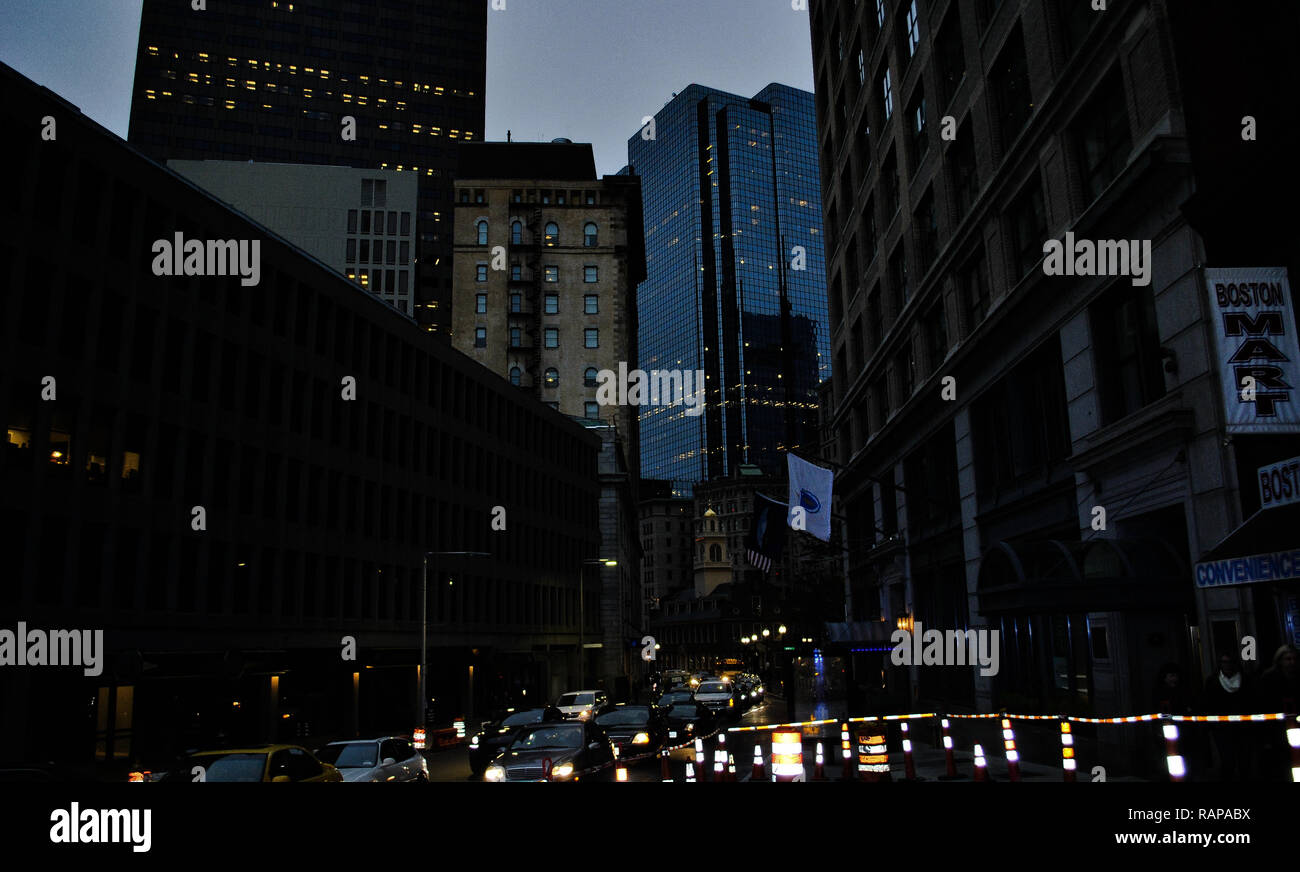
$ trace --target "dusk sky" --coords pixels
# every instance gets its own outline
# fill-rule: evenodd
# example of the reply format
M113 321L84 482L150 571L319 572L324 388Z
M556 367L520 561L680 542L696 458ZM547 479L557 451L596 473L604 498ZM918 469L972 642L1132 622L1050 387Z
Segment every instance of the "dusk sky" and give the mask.
M508 128L518 140L548 140L558 137L593 143L598 172L614 173L626 163L626 140L640 128L641 119L658 111L677 92L694 82L750 97L772 81L813 90L808 12L793 10L789 0L506 0L506 9L488 11L487 140L504 140ZM126 138L141 0L0 0L0 60L78 106L86 114L121 137ZM222 0L208 0L209 9L218 8Z

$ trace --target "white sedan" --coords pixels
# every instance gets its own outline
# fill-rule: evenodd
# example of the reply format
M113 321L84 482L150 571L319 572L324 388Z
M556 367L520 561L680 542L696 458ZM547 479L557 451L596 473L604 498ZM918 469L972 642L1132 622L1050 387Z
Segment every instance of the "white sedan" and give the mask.
M385 737L376 739L339 741L326 745L317 752L318 758L335 766L342 773L344 782L428 782L428 763L407 738Z

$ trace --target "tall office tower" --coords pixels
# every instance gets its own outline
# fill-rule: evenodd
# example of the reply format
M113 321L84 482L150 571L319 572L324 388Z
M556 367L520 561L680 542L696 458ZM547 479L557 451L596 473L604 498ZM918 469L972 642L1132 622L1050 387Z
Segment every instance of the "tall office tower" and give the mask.
M1003 652L996 677L968 669L895 670L879 654L853 654L860 674L889 674L891 689L989 709L1026 703L1042 711L1145 711L1158 663L1179 662L1184 675L1213 674L1219 653L1239 653L1242 636L1255 635L1263 652L1296 638L1298 581L1250 577L1251 558L1300 546L1300 507L1260 508L1259 469L1291 462L1300 432L1300 407L1293 389L1279 390L1278 406L1241 396L1244 374L1279 375L1298 355L1279 351L1295 303L1276 294L1300 264L1294 156L1297 120L1285 96L1296 88L1294 10L1279 3L1229 9L1165 0L1136 0L1099 10L1082 1L818 0L810 8L827 232L828 291L835 353L833 434L825 443L848 468L835 484L853 546L845 553L857 631L906 619L929 628L1000 627ZM1205 65L1206 49L1248 41L1259 64ZM1099 732L1101 753L1118 764L1134 747L1134 733ZM1141 260L1093 262L1115 240ZM1263 291L1256 309L1230 290L1244 280ZM1050 250L1065 245L1070 270L1056 269ZM846 654L869 637L841 636Z
M215 158L228 160L335 165L414 172L420 180L417 222L416 317L432 331L445 333L450 322L451 194L457 144L483 135L486 62L486 4L474 0L426 0L378 5L368 0L335 0L331 3L233 0L196 12L189 3L144 0L128 140L154 160Z
M706 412L692 416L682 407L645 407L641 413L642 476L672 481L675 494L689 494L693 483L725 475L737 464L752 463L773 474L784 468L783 450L816 445L817 386L830 373L821 216L813 94L773 83L751 99L691 84L629 139L629 163L642 179L648 276L637 292L639 363L643 370L701 370L705 372Z

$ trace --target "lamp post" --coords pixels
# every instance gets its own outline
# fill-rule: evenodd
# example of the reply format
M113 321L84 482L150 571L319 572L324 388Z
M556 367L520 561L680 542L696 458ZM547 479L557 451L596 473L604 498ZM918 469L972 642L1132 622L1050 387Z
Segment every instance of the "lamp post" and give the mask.
M418 685L419 710L417 714L417 719L421 727L427 728L426 719L427 703L426 686L427 646L427 626L428 622L427 603L429 557L462 557L477 558L490 557L491 553L470 551L426 551L423 555L423 564L421 594L421 625Z
M614 567L618 565L617 560L612 558L590 558L582 561L579 574L579 639L578 690L584 689L585 671L585 566L590 565L602 565L608 567Z

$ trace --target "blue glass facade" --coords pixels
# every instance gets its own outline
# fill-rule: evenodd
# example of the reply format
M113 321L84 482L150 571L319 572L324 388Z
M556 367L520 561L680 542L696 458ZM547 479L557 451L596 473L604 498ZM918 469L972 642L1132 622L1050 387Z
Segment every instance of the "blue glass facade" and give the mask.
M639 368L701 370L706 374L706 413L691 417L682 406L644 406L641 410L642 477L673 480L675 492L689 494L693 483L725 475L738 463L753 463L769 474L783 474L783 451L816 445L817 385L831 375L814 94L773 83L751 99L691 84L629 140L629 164L642 179L647 275L637 290Z

